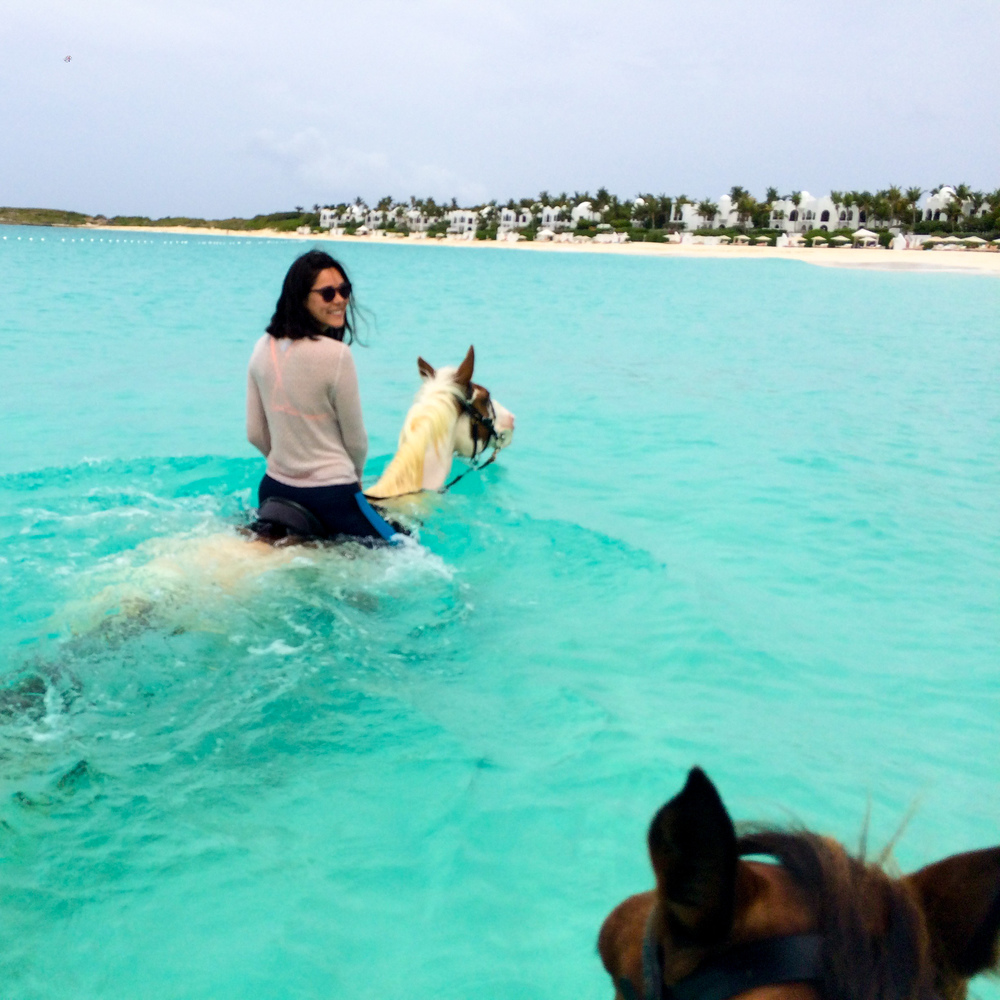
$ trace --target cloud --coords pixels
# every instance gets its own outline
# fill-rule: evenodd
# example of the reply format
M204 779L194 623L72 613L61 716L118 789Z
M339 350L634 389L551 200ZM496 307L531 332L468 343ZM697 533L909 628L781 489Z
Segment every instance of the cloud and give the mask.
M303 195L328 203L352 198L360 194L371 200L390 192L401 199L411 194L421 196L430 195L438 199L456 198L465 204L479 203L486 198L486 185L463 177L451 169L432 163L405 162L395 165L385 152L341 145L314 126L281 136L270 129L257 130L248 144L250 152L271 162L301 189L305 189Z

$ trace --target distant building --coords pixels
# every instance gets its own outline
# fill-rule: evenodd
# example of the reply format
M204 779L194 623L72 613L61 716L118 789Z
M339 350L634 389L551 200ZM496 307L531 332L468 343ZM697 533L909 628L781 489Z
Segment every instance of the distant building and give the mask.
M580 221L591 222L597 223L601 221L602 213L593 209L591 201L582 201L573 208L570 213L571 224L575 228Z
M855 205L836 204L829 195L817 198L805 191L801 191L798 206L790 199L779 199L771 203L770 228L789 233L802 233L815 229L830 231L840 228L856 228L866 222L865 213Z
M479 223L480 213L473 209L458 209L448 211L445 217L448 222L447 232L455 234L475 233Z
M922 212L923 221L934 221L948 218L948 208L958 197L955 188L949 185L944 185L935 193L930 195L926 198ZM971 199L967 199L962 202L961 215L967 218L983 217L991 211L990 203L985 201L976 209Z
M568 216L567 206L563 205L554 206L542 205L540 215L540 226L550 230L554 233L570 228L574 224Z
M405 212L402 219L403 223L410 232L424 232L439 221L438 218L427 215L414 206Z
M505 233L529 227L533 220L533 215L530 210L523 208L514 208L506 207L500 210L500 218L498 226L498 233Z
M355 204L346 206L343 212L339 213L333 208L323 208L320 212L320 228L325 229L337 228L349 225L358 225L365 224L368 207L363 204Z

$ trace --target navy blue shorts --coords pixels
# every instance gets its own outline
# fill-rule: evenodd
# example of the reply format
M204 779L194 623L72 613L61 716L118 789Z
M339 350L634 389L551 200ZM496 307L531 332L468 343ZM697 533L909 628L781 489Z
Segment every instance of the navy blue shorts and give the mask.
M295 501L308 509L322 522L330 536L348 536L364 539L380 539L390 542L395 534L402 533L400 529L390 524L375 511L364 496L359 483L312 487L295 487L282 484L265 474L259 486L258 494L260 505L273 496Z

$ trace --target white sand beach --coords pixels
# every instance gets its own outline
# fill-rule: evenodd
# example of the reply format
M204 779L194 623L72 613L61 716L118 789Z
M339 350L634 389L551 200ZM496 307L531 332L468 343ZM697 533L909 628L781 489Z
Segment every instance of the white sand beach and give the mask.
M289 233L272 230L231 230L195 227L85 226L87 231L131 232L248 238L276 238L318 243L334 242L371 243L413 247L452 247L524 252L593 253L641 256L740 259L770 259L799 260L816 266L904 271L978 273L1000 276L1000 253L991 251L947 250L890 250L883 248L787 247L653 243L638 242L621 244L567 243L533 241L499 242L492 240L388 238L384 237Z

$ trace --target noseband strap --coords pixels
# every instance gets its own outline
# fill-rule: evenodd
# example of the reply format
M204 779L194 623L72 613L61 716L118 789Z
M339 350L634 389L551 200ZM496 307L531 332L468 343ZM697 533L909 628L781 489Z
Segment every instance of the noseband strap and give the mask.
M822 972L822 936L817 934L791 935L766 939L735 947L704 964L696 971L671 987L664 987L661 950L653 925L655 909L647 922L642 951L644 1000L725 1000L759 987L786 983L818 981ZM625 1000L639 1000L630 982L623 979L618 983Z
M473 449L472 460L474 461L479 451L479 443L475 430L476 424L486 430L487 440L482 446L482 452L495 442L499 442L499 434L495 427L496 412L491 399L490 404L491 416L487 417L474 408L469 400L457 396L465 414L470 418L473 429L472 437Z

